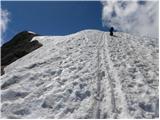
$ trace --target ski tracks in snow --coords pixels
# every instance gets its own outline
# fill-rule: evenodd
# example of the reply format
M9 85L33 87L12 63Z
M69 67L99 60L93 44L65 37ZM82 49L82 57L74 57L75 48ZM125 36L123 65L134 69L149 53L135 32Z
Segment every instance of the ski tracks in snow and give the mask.
M106 50L108 50L108 55L111 58L107 60L112 62L110 62L111 67L114 72L115 79L117 82L116 86L117 85L121 86L122 87L118 90L122 92L124 97L120 98L122 99L124 108L130 113L128 115L132 116L134 118L153 118L158 116L157 114L158 108L154 106L160 103L158 103L158 99L157 95L158 93L157 89L151 86L153 82L154 84L158 82L154 71L154 67L150 67L151 64L139 53L142 51L138 51L138 47L137 49L132 46L131 41L127 41L124 35L121 39L118 33L118 36L113 37L109 37L107 40L108 45Z
M97 58L96 56L97 62L97 82L96 80L97 86L97 90L95 99L96 103L94 116L92 117L97 118L117 118L121 116L129 118L128 117L130 116L123 116L128 112L126 108L126 103L124 94L121 89L122 86L121 85L116 71L113 66L113 64L110 57L108 49L107 40L105 33L101 33L103 34L100 36L96 46L97 52Z
M150 66L154 64L149 61L145 60L145 57L137 50L131 45L138 44L134 41L135 43L126 40L125 36L122 36L124 40L120 40L119 36L110 37L109 35L107 36L104 32L98 39L96 50L97 48L97 57L96 55L97 63L97 90L95 100L96 101L95 112L93 117L96 118L153 118L158 116L158 109L156 106L159 104L157 96L158 92L157 86L158 81L155 74L157 73L155 66Z
M67 37L35 37L39 40L44 43L44 46L29 54L8 66L8 70L9 74L6 74L2 80L1 89L2 87L2 116L9 118L99 118L153 118L158 117L158 107L159 103L158 94L158 67L155 65L159 65L153 60L156 58L156 54L154 54L153 49L142 47L140 42L134 40L135 38L130 35L126 37L126 34L117 33L112 37L106 32L87 30ZM147 54L142 55L146 52L153 53L153 57Z

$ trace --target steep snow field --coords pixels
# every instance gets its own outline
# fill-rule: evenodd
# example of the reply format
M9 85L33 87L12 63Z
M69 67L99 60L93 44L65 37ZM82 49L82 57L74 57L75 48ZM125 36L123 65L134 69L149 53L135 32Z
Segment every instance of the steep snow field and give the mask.
M124 33L117 32L114 37L110 37L108 32L104 32L93 30L86 30L71 35L63 36L38 36L33 38L32 40L37 40L44 45L40 48L14 62L5 68L5 74L1 78L1 117L4 118L159 118L159 80L158 76L159 72L158 67L158 39L144 38L137 37Z

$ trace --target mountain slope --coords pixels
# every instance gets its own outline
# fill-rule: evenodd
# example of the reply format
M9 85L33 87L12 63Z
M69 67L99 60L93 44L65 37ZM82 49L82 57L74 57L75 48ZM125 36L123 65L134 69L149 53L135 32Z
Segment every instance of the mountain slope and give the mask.
M136 37L128 34L116 32L114 37L110 37L109 33L93 30L87 30L66 36L37 36L32 39L32 41L36 40L42 44L43 46L29 54L21 58L9 65L4 69L5 73L1 79L1 98L2 106L1 113L3 118L157 118L159 115L159 100L158 85L159 81L158 76L158 44L156 39Z

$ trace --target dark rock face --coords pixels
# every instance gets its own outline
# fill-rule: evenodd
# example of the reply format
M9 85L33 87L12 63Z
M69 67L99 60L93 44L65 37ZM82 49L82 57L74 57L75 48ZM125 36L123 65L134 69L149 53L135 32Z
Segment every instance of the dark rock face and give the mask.
M5 74L4 73L4 69L3 71L4 67L5 67L13 62L29 53L42 46L42 44L37 41L32 41L31 43L31 39L35 36L38 36L38 34L35 34L31 32L25 31L18 33L17 35L13 37L10 41L4 44L3 45L1 48L1 75Z

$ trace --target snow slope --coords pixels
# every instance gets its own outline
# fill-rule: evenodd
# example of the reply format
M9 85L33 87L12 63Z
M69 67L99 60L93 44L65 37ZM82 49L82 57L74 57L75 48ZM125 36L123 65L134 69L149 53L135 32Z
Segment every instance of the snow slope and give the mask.
M159 75L158 66L158 40L150 38L142 38L123 33L117 32L114 37L110 37L108 32L104 32L95 30L86 30L77 33L65 36L38 36L33 38L32 41L37 40L44 45L43 46L27 55L14 62L5 68L5 74L1 78L1 114L2 118L159 118L159 93L158 86L159 82L158 73Z

